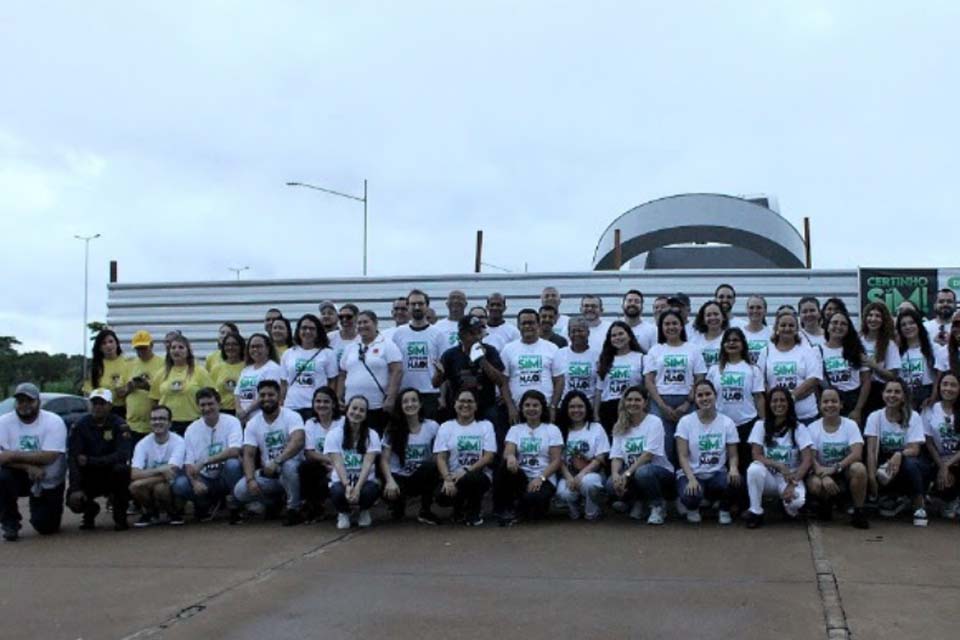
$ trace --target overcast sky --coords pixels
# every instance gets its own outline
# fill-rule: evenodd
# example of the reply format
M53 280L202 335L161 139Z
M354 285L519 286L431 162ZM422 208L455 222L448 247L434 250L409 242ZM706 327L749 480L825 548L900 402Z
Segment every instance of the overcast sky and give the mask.
M0 120L0 213L4 221L4 288L0 335L16 335L27 347L79 352L83 293L83 245L73 234L103 234L91 244L91 319L104 319L108 260L117 259L123 282L228 279L230 266L249 265L248 278L356 276L361 268L361 204L283 185L297 179L360 195L364 177L370 181L370 275L470 272L475 229L485 229L485 260L514 270L557 271L589 269L597 238L617 215L647 200L683 192L776 195L783 215L799 227L805 214L812 218L815 267L896 266L957 266L958 68L960 3L824 2L592 2L73 2L5 3L0 10L0 55L4 68Z

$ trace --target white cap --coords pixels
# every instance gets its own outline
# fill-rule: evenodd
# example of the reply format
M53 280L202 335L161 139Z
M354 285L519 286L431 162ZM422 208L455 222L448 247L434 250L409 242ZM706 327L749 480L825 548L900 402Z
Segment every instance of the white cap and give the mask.
M108 403L112 404L113 400L113 395L111 390L103 388L97 388L90 393L89 398L92 402L93 399L100 399Z

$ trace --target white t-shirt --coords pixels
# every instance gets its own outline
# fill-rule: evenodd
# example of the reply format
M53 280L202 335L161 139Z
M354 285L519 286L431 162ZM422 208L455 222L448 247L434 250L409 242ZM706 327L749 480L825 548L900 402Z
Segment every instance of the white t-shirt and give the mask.
M756 418L758 414L754 394L764 394L764 381L763 376L758 367L741 360L737 363L727 363L722 373L718 365L711 366L705 378L712 382L717 392L717 411L732 419L736 425L742 425Z
M355 396L360 395L367 399L370 410L382 409L389 382L389 364L401 362L401 354L395 343L384 339L379 333L369 345L364 345L359 341L349 344L344 351L340 361L340 369L346 372L345 387L345 397L346 401ZM365 364L360 359L361 348L364 350Z
M960 448L960 432L958 432L956 421L957 417L956 413L952 416L946 416L941 402L937 402L925 409L922 416L925 435L932 439L942 460L952 457Z
M927 331L930 340L932 344L938 344L936 340L942 328L943 328L945 336L948 340L951 328L951 319L942 322L937 317L924 321L923 325Z
M597 364L599 353L589 348L581 353L575 353L569 346L558 350L555 361L556 368L564 378L564 384L563 397L571 391L576 390L583 392L589 398L593 398L597 385Z
M185 455L185 445L184 438L171 431L163 444L157 443L155 435L151 433L140 440L135 446L131 465L133 469L148 470L167 465L179 468L183 466Z
M330 485L339 482L343 484L354 484L358 482L365 455L369 453L381 453L382 449L380 437L373 429L369 429L365 453L361 454L356 447L349 449L343 449L343 439L346 423L342 423L329 431L325 439L323 453L328 455L336 453L341 455L348 478L348 482L344 482L339 476L335 466L330 475ZM360 484L370 481L376 481L376 464L371 464L367 475Z
M611 368L607 373L606 377L599 381L601 389L601 401L605 402L620 399L626 389L631 386L643 384L643 355L639 352L630 352L624 355L615 355Z
M765 373L767 390L779 386L783 386L792 391L810 377L823 381L822 366L819 348L798 344L786 352L779 351L772 343L766 354ZM796 413L801 420L811 418L818 413L815 394L811 393L801 400L796 402Z
M658 392L662 395L688 395L695 381L695 375L704 375L707 370L700 351L696 345L687 342L677 346L672 346L666 343L661 343L654 346L646 357L644 370L648 373L656 372L656 385Z
M392 449L389 462L391 475L409 476L416 472L423 463L432 459L433 445L439 426L435 421L427 419L422 422L419 433L409 433L405 456L404 464L401 465L398 455ZM391 446L389 431L384 437L383 446Z
M769 445L765 444L764 421L757 419L747 441L752 445L758 445L763 447L764 455L768 459L785 464L792 472L800 466L800 452L812 445L811 437L805 425L799 423L794 432L794 439L788 432L782 436L773 438L773 444Z
M257 387L262 380L274 380L279 384L284 376L279 364L269 359L265 364L258 368L253 365L249 365L243 368L236 383L234 391L237 409L244 412L248 411L258 398L258 392Z
M569 340L568 332L568 328L570 317L567 315L559 314L553 328L554 332L566 339Z
M352 339L347 340L341 337L339 330L334 330L327 334L330 348L334 351L334 360L339 365L344 351L349 344L355 343L360 340L359 335L354 336Z
M834 466L849 455L853 444L863 444L863 438L856 422L841 416L839 427L832 433L827 432L824 427L822 418L811 423L807 428L814 450L817 461L821 466Z
M824 332L819 335L810 334L801 328L798 333L807 346L814 348L825 344L827 338Z
M24 424L14 410L0 417L0 450L23 452L56 452L62 454L66 453L67 430L64 422L59 415L45 410L40 410L37 419L32 424ZM59 455L56 460L44 467L44 476L41 482L42 488L47 489L55 488L64 482L66 471L65 455Z
M257 447L260 453L260 459L263 466L280 457L294 431L303 430L303 422L301 416L293 410L281 407L276 419L271 423L267 422L262 412L258 412L246 425L243 436L243 445ZM301 451L296 457L302 456Z
M447 318L438 320L433 326L435 332L435 336L437 351L441 356L447 350L459 344L459 335L458 322Z
M860 373L871 370L866 364L862 363L858 371L854 371L852 364L844 358L843 349L830 347L826 343L821 347L824 369L828 384L839 391L852 391L860 388Z
M897 344L892 339L888 344L882 366L889 371L901 369L901 358ZM866 338L861 335L861 343L867 356L872 359L876 359L876 340ZM884 382L884 379L873 373L872 380L876 382Z
M432 385L432 380L436 367L436 363L442 354L439 350L439 334L433 326L428 324L424 328L416 329L407 324L397 328L393 334L392 339L400 352L403 373L400 388L414 388L423 393L437 393L437 389Z
M461 425L455 420L450 420L443 423L439 428L434 441L434 453L448 452L447 469L452 473L463 467L469 467L477 463L485 452L497 453L496 435L492 424L487 420L475 421L467 425ZM488 478L492 478L492 471L488 466L483 469Z
M694 475L698 477L707 476L726 468L727 462L727 445L740 443L735 423L728 416L718 413L710 424L701 423L698 413L684 415L677 424L675 437L686 439L689 449L689 462ZM677 474L679 478L683 473L683 469L678 469Z
M695 331L690 342L696 345L699 350L706 366L708 370L710 367L719 363L719 357L722 338L722 333L711 339L704 334Z
M488 324L486 328L486 335L482 341L500 351L507 345L512 342L520 340L520 333L518 327L505 321L497 326L492 326Z
M924 357L920 347L911 347L901 354L901 367L900 376L910 387L924 386L933 384L933 373Z
M599 423L591 422L578 430L569 430L564 448L564 461L571 474L575 475L591 461L599 455L610 453L610 444L605 431ZM602 467L596 472L603 473Z
M944 372L950 371L949 358L949 351L947 346L933 345L934 357L934 367L937 371Z
M518 340L510 343L501 351L501 358L505 366L504 373L508 376L510 390L515 403L519 404L522 394L528 390L534 389L543 392L549 404L553 391L553 377L562 375L563 371L559 369L556 358L559 348L551 342L539 338L535 343L528 344Z
M212 428L208 426L202 417L189 425L184 433L184 443L185 449L184 464L199 466L203 465L208 458L215 456L230 448L235 448L239 449L242 445L242 428L239 420L233 416L225 414L220 414L217 424ZM208 478L217 478L220 474L223 462L201 468L201 474Z
M879 437L879 445L881 457L888 457L903 450L906 446L912 443L918 443L922 445L925 441L923 422L920 416L912 410L906 430L899 424L887 420L885 409L880 409L875 411L868 416L864 432L864 437Z
M647 322L642 320L636 326L632 326L631 329L642 350L647 354L658 341L658 331L656 325L651 322Z
M281 359L281 367L288 386L283 406L293 409L311 408L314 391L318 388L328 385L329 379L337 377L339 370L334 351L329 348L307 350L295 345L287 350Z
M593 327L589 327L589 332L588 343L591 349L601 352L603 344L605 340L611 324L609 321L601 320L597 326Z
M765 325L757 332L752 332L745 325L742 329L747 341L747 345L751 363L759 366L761 356L767 349L770 344L770 338L772 334L772 330L769 326Z
M305 450L311 450L320 452L321 454L324 452L325 438L334 428L342 427L344 420L342 417L332 421L329 428L325 427L315 417L309 419L304 423L305 441Z
M673 472L675 468L666 457L664 440L665 434L662 422L657 416L648 414L640 424L629 428L624 434L614 434L610 454L610 459L617 458L623 460L624 467L622 471L630 466L644 453L648 452L652 453L651 463Z
M531 480L540 476L550 463L549 448L556 446L562 447L564 443L560 429L551 423L541 423L535 429L524 423L512 426L506 435L505 442L515 444L518 464L526 477ZM558 484L554 473L547 479L554 484Z

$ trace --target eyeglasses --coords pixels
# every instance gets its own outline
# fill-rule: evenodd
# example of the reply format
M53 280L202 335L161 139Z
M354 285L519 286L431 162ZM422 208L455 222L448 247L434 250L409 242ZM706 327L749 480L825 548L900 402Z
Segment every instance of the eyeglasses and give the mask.
M351 320L355 318L356 317L352 314L341 314L338 316L340 320Z

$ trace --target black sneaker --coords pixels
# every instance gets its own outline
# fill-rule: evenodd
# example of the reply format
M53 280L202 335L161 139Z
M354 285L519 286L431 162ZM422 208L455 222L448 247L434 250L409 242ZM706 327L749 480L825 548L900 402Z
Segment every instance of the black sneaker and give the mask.
M298 509L287 509L284 515L282 525L285 526L295 526L300 524L304 521Z
M417 520L420 524L432 525L439 525L440 521L438 517L430 510L422 510L418 513Z
M467 515L464 520L464 524L469 527L478 527L483 525L484 521L483 516L479 513Z
M817 506L816 515L818 520L826 522L827 521L831 521L833 516L833 505L831 500L821 500Z
M181 526L185 524L185 520L184 516L182 512L168 513L169 519L167 524L174 526Z
M123 520L119 520L115 522L114 527L114 531L127 531L130 527L125 518Z
M856 528L861 529L869 529L870 525L865 512L864 508L854 508L851 520L851 525Z
M512 526L517 523L517 518L516 514L512 511L504 511L497 515L498 522L499 526L503 527L507 527Z
M93 530L96 528L95 521L95 516L88 514L84 514L82 521L78 529L85 530Z
M134 523L134 527L139 528L144 528L152 526L157 524L157 520L154 515L144 512L138 520Z
M19 528L15 526L2 526L2 536L4 540L11 542L17 541L19 537Z
M763 514L757 514L753 512L748 510L744 515L744 519L746 523L746 527L749 529L755 529L763 526L764 522L764 518Z
M242 523L242 519L240 510L236 508L229 508L229 516L228 523L231 525L237 525Z
M391 504L390 507L391 519L396 522L401 520L405 517L406 507L405 501L401 499Z

